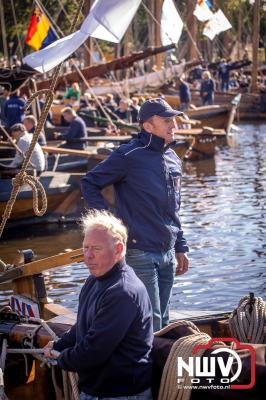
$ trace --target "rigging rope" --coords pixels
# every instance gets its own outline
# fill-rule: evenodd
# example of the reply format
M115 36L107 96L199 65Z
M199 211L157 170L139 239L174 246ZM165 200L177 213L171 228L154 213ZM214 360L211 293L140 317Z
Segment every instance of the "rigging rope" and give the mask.
M0 236L1 238L6 223L10 216L15 202L21 186L26 182L31 185L31 189L36 184L37 188L35 187L33 192L35 197L38 190L43 194L44 190L40 182L38 180L38 187L36 181L36 179L32 179L32 177L28 177L26 170L39 136L49 112L51 106L53 101L54 96L54 92L59 75L62 63L60 63L55 69L52 77L52 81L50 87L46 93L46 100L42 110L41 115L36 128L30 145L22 165L21 170L13 180L12 182L13 186L10 198L8 201L5 209L0 227ZM79 0L78 8L75 15L71 26L70 33L74 32L84 1L85 0ZM42 215L46 212L47 206L47 199L43 204L42 210L38 210L37 215ZM28 100L28 105L30 105L37 95L44 93L41 91L35 94Z

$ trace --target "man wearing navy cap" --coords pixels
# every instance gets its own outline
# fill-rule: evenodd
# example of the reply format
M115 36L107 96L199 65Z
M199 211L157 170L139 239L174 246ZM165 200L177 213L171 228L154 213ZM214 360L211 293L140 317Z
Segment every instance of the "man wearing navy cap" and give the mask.
M167 325L169 321L169 303L175 275L183 274L188 270L187 245L182 231L178 213L180 207L181 167L181 162L174 151L169 146L174 140L174 132L177 127L176 120L182 118L183 113L175 110L162 98L146 100L141 107L138 117L141 128L138 138L120 146L104 161L99 164L81 180L81 190L89 208L104 209L108 208L100 190L109 185L113 185L115 194L115 214L123 220L129 231L127 246L127 262L146 286L153 308L153 320L154 332Z

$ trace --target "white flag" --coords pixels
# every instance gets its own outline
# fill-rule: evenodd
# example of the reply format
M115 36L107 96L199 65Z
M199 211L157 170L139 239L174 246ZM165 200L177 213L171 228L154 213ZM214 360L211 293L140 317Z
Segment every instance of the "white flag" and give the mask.
M137 10L142 0L108 0L108 3L104 0L96 0L88 15L84 21L80 29L72 34L56 41L42 50L35 52L25 57L22 61L39 72L43 73L48 71L55 67L67 58L82 45L89 36L91 36L116 43L119 43L127 29Z
M217 31L219 31L217 34L221 32L225 31L233 27L225 15L220 8L215 14L215 19L217 26Z
M205 26L203 30L203 35L207 36L210 40L213 40L217 33L215 24L215 20L213 17L212 19L207 22L206 22Z
M205 0L200 0L202 1L198 1L194 11L193 14L199 21L204 22L209 20L213 17L213 13L207 5Z
M216 35L231 28L232 26L222 11L219 9L215 14L214 12L213 18L207 22L202 33L206 36L211 40L213 40Z
M180 17L172 0L165 0L163 4L162 10L161 21L161 41L164 46L172 43L176 43L179 41L182 31L183 27L183 23Z

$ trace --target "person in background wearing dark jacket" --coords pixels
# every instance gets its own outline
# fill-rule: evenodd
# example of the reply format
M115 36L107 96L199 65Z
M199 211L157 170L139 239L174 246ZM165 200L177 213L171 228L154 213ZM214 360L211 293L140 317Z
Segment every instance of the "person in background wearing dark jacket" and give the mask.
M203 74L203 79L201 83L200 93L200 97L201 95L203 105L212 105L214 101L215 83L213 78L211 78L211 75L209 71L204 71Z
M83 218L84 237L83 248L85 263L89 269L90 275L81 290L76 324L56 342L49 342L45 348L45 356L56 358L60 369L77 372L79 377L80 400L95 400L100 397L107 399L152 400L151 389L151 351L153 338L152 325L152 310L149 298L145 287L125 261L124 256L126 251L127 231L122 222L106 211L94 210Z
M184 274L188 268L188 247L184 238L178 214L180 206L181 168L181 161L170 147L170 143L174 140L174 129L176 129L176 118L184 113L175 110L162 98L148 100L141 105L138 118L142 129L138 137L114 150L108 158L99 164L81 180L81 190L89 208L106 209L108 207L100 191L105 187L113 184L115 193L115 212L123 221L129 230L127 262L146 286L153 308L153 324L155 332L168 324L169 320L169 303L175 274Z
M9 90L6 88L0 85L0 124L2 124L5 126L7 122L6 120L5 111L5 105L9 98Z
M20 97L20 91L18 90L13 93L10 96L9 100L6 101L4 108L4 112L7 125L9 128L15 124L20 123L22 123L25 116L24 112L24 108L26 104L25 100L24 99Z
M62 134L55 132L54 135L56 139L66 140L66 144L59 146L61 147L73 149L85 149L86 145L86 142L79 139L83 139L87 138L87 132L85 123L81 117L77 116L76 112L70 107L65 107L61 112L66 122L70 124L67 132Z
M182 77L177 77L176 80L176 84L177 88L179 91L180 103L180 107L179 107L181 111L185 111L188 110L191 100L191 94L189 86L190 85L181 78Z

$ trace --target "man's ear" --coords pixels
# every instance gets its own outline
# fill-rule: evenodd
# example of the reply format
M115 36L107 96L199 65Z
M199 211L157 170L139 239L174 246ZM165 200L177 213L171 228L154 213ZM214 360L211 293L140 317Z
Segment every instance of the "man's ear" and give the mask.
M149 133L152 133L152 125L149 121L145 121L144 123L143 121L143 126L145 131Z
M121 257L122 252L123 254L124 248L124 244L122 242L118 242L116 245L116 250L115 255L118 256L118 261Z

